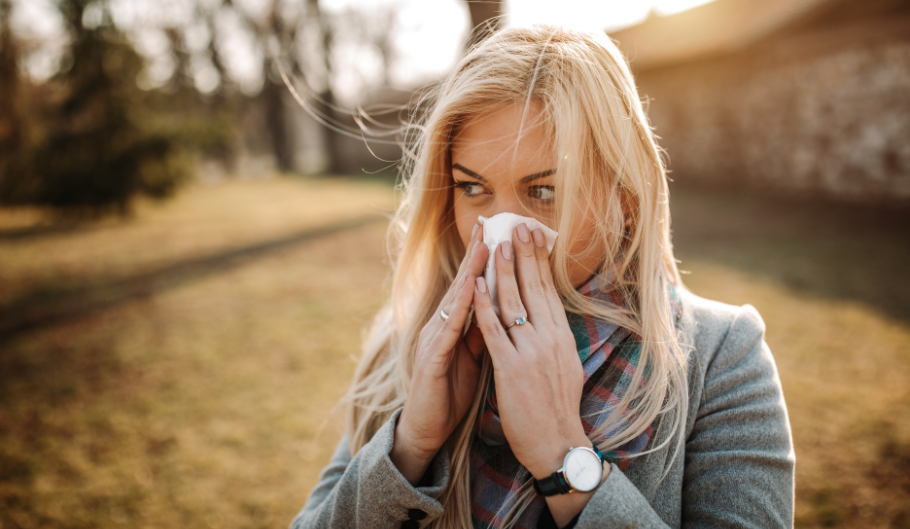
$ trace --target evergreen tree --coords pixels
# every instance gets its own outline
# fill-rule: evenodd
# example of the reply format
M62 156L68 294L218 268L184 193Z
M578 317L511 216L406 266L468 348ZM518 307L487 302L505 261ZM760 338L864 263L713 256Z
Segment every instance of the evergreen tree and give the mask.
M20 150L18 159L8 164L0 178L0 201L50 206L65 214L94 215L114 211L124 214L129 212L132 199L139 195L161 198L170 195L188 175L188 168L181 160L178 135L164 130L152 130L153 120L143 116L143 99L147 96L136 86L136 78L143 66L143 60L111 23L106 4L97 0L59 0L58 5L64 17L70 40L70 68L62 69L48 84L48 88L57 93L48 98L60 101L44 110L45 133L34 148ZM88 27L83 25L84 12L88 6L101 12L101 22Z
M12 6L10 0L0 0L0 174L4 173L4 167L8 165L21 146L22 128L21 118L18 106L20 78L18 69L17 52L11 29L11 16Z

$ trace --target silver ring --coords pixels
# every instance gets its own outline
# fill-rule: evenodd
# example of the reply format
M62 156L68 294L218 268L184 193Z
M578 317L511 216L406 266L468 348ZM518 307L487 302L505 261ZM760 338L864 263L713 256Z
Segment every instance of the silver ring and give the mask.
M528 323L528 319L526 317L522 316L523 317L519 317L513 322L506 327L507 330L513 326L519 325L518 326Z
M443 310L445 309L440 309L440 313L439 314L443 321L445 321L449 318L449 314L448 314Z

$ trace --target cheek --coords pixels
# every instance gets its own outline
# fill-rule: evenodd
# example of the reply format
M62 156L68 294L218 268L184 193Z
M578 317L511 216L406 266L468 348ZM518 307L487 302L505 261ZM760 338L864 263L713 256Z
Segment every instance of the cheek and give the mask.
M581 254L586 250L588 241L583 237L576 237L572 239L571 238L568 247L568 252L570 256L575 257L579 256Z
M456 227L460 239L466 248L471 238L474 225L477 223L477 215L462 201L455 201L453 208L453 214L455 218Z
M569 258L567 265L570 278L576 288L578 287L595 272L605 258L606 249L603 242L597 235L592 222L588 229L572 235L567 242Z
M571 257L578 258L588 250L596 238L596 228L595 230L593 219L589 218L576 219L580 222L571 232L566 240L568 252Z
M590 257L588 253L591 249L592 239L586 237L578 236L569 240L568 249L568 253L570 258L567 264L571 274L574 270L582 268L588 268Z

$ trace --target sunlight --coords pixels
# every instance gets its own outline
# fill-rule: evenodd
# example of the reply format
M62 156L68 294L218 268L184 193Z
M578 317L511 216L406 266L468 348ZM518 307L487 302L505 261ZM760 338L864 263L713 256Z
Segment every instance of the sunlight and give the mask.
M609 31L633 25L645 19L652 10L661 15L673 14L713 1L711 0L640 0L634 1L612 0L601 1L581 0L563 0L557 3L547 0L522 0L522 2L508 2L508 25L519 26L541 23L563 25L580 29Z
M703 5L711 2L714 0L657 0L654 4L655 11L662 15L668 15L677 13Z

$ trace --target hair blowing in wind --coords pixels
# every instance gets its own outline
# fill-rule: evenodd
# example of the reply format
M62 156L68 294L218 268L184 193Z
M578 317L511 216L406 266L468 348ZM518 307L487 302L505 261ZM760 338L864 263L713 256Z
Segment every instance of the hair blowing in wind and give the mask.
M388 242L393 272L390 298L372 323L352 385L347 395L347 432L353 456L361 449L396 409L404 405L408 397L419 336L456 275L466 249L456 231L452 208L449 146L461 123L511 104L540 107L556 155L556 230L561 234L584 232L591 243L586 251L602 254L601 272L611 270L624 307L599 304L576 291L569 279L567 263L581 256L569 254L565 237L560 236L550 257L556 287L568 313L593 314L627 328L642 338L640 365L620 402L601 413L609 414L596 433L611 432L604 452L623 445L654 424L678 433L686 419L685 356L678 343L665 283L681 284L670 240L670 220L666 169L624 57L606 35L545 26L500 30L470 50L436 91L433 104L420 119L419 126L410 128L414 150L405 156L400 203L390 227ZM449 529L471 527L470 451L492 372L490 358L485 353L479 386L466 414L446 443L451 458L449 487L440 499L446 512L432 526ZM497 514L510 528L535 495L530 479L523 485L517 501ZM675 442L678 449L683 437L671 434L663 444ZM595 217L593 226L582 220Z

